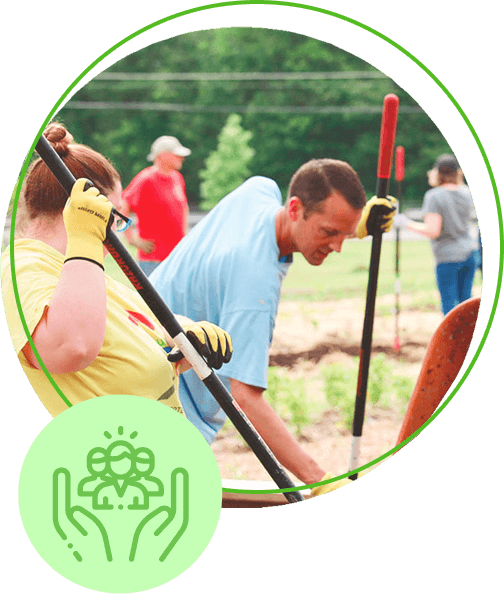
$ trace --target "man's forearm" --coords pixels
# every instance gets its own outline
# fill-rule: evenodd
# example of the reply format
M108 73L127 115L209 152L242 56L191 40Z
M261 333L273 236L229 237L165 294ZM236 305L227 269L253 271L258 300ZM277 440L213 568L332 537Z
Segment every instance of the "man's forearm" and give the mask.
M312 484L321 480L325 474L324 470L304 451L291 434L282 420L264 398L262 389L231 379L231 389L232 395L235 400L271 450L281 465L306 484Z

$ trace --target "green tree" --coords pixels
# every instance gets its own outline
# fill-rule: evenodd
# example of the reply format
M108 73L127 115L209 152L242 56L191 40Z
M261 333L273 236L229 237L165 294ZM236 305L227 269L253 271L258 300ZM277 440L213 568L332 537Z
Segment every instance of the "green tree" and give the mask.
M77 141L87 144L111 158L120 172L124 186L149 163L146 158L153 140L164 134L175 136L193 152L182 168L191 207L200 203L201 172L230 113L242 114L242 126L253 134L250 147L256 151L248 166L252 175L261 175L275 179L285 197L291 176L299 166L311 158L330 157L348 161L358 173L369 197L375 193L377 158L383 97L392 91L400 97L400 107L396 143L405 146L405 178L402 188L403 208L420 205L425 191L429 189L426 173L438 155L451 149L433 122L411 97L391 79L383 76L370 64L336 46L294 33L260 28L225 28L192 32L152 44L119 60L103 73L114 77L110 80L100 75L79 90L57 115L69 128ZM317 79L278 79L263 76L262 80L233 78L226 80L198 78L198 74L261 73L290 73L326 72L342 76ZM143 80L129 74L160 75ZM372 76L345 76L355 72L366 73ZM162 78L170 74L182 74L178 79ZM396 191L395 181L391 179L390 194Z
M237 114L231 114L228 118L218 137L217 149L211 152L209 156L205 161L205 168L200 172L200 176L203 181L200 186L202 198L200 205L203 210L210 210L218 201L245 181L251 175L248 165L256 152L248 144L253 136L252 132L243 129L241 125L242 118Z

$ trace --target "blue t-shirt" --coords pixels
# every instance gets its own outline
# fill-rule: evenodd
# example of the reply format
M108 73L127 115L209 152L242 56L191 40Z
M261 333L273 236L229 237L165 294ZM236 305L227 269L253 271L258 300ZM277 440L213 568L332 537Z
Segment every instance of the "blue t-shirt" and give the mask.
M183 239L166 260L148 277L160 295L174 313L186 316L195 321L207 320L226 330L231 336L233 344L233 357L217 373L229 390L229 377L250 385L266 389L270 349L283 279L290 263L279 261L279 250L276 239L275 217L282 205L281 191L273 180L262 177L253 177L225 197ZM180 377L180 400L189 419L211 443L226 419L226 415L195 373L191 369Z

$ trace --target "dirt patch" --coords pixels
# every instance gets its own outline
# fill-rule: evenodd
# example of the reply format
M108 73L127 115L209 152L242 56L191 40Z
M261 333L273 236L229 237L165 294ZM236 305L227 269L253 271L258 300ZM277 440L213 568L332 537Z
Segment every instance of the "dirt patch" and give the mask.
M315 402L325 402L319 377L323 366L335 362L354 367L360 350L365 304L363 299L316 302L280 302L269 365L282 368L282 372L293 378L303 377L309 388L308 397ZM396 322L393 294L377 299L373 335L373 356L380 352L385 354L394 374L411 378L415 382L421 368L430 339L442 320L442 314L437 310L438 294L422 296L416 294L414 302L406 296L402 297L399 319L400 351L394 349ZM351 432L344 425L341 413L328 405L311 416L310 423L304 426L298 440L306 451L324 468L337 475L348 471L351 442ZM367 404L361 448L361 462L368 463L395 447L407 403L399 404L392 402L385 406ZM269 476L232 425L226 425L212 446L224 479L270 480ZM419 301L427 305L419 307Z

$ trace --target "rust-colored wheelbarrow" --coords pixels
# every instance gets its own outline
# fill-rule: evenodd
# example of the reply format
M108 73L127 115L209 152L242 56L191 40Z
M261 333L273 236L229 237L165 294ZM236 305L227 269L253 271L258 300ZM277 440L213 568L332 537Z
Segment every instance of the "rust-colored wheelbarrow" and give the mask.
M397 446L407 439L430 418L443 399L459 372L466 356L472 339L480 305L480 297L467 300L457 306L446 315L431 339L423 364L407 409L397 441Z

